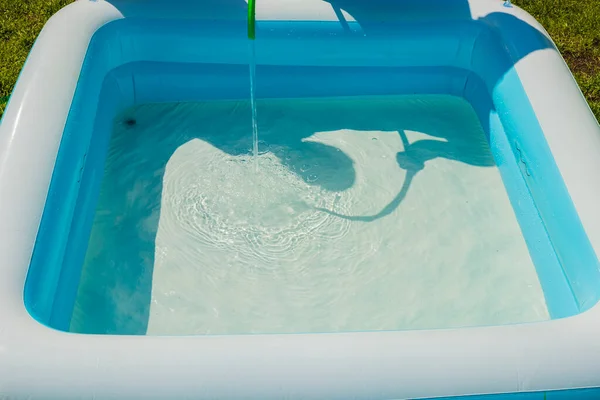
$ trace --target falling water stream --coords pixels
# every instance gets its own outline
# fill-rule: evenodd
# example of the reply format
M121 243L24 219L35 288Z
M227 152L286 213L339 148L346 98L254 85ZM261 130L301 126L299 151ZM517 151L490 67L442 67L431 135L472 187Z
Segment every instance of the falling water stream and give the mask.
M258 133L257 116L255 94L256 62L256 58L255 41L250 39L250 67L249 71L250 77L250 94L252 114L253 147L253 160L255 169L258 170Z

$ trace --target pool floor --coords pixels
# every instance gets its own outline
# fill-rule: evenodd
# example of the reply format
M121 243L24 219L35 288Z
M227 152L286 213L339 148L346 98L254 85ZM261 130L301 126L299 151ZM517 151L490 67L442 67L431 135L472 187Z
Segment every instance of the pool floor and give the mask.
M447 328L529 322L550 319L537 275L482 128L472 107L463 99L444 95L303 99L262 99L258 101L259 157L253 160L249 101L223 101L138 105L117 116L71 325L72 332L163 335L326 332Z

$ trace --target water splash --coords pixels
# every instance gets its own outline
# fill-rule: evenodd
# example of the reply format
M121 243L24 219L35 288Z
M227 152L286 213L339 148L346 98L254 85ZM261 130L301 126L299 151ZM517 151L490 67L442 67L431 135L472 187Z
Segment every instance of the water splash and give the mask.
M250 96L252 113L253 149L253 158L255 170L258 171L258 132L257 115L255 93L256 65L256 56L255 41L250 39L250 67L249 71L250 79Z

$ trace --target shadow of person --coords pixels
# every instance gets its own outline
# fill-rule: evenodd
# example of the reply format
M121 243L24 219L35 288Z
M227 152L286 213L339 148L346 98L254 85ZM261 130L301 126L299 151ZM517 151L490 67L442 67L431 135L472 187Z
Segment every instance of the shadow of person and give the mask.
M482 146L483 142L470 137L465 140L456 140L449 136L437 136L446 140L422 139L411 144L404 131L400 129L399 133L404 149L396 154L396 161L400 168L406 171L403 183L397 195L377 213L372 215L355 216L345 215L323 208L317 208L318 210L343 219L360 222L371 222L392 214L404 200L417 173L425 169L426 162L439 158L461 162L469 165L481 167L490 167L495 165L490 151L486 146ZM435 135L436 131L429 128L428 132Z
M437 19L458 21L505 30L518 36L518 40L511 41L512 52L505 58L510 62L500 62L487 70L485 79L492 93L501 80L514 66L519 60L536 51L544 49L554 49L553 43L536 28L509 14L496 12L491 13L481 18L473 19L470 6L467 0L448 1L444 0L423 0L418 2L403 0L394 1L384 0L375 0L367 2L359 0L323 0L331 5L340 22L348 34L354 34L349 27L349 19L358 24L363 34L368 37L386 36L406 23L419 19L432 23ZM320 210L341 218L355 221L370 222L391 214L400 204L408 192L410 186L418 172L424 169L426 161L438 158L444 158L459 161L478 166L495 166L492 158L465 158L465 151L450 141L443 142L439 141L423 140L410 144L402 130L398 130L404 145L404 151L398 153L396 158L399 167L407 171L404 182L397 196L377 214L368 216L350 216L337 213L321 208ZM481 124L488 138L490 137L489 115L495 110L490 92L479 111ZM477 80L482 81L478 76L472 79ZM497 41L502 40L496 36Z

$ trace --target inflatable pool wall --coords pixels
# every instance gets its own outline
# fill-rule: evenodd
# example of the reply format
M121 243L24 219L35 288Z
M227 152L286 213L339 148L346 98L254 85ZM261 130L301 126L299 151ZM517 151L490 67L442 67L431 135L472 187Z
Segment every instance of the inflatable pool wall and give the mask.
M180 1L78 0L49 19L29 55L0 124L0 346L0 397L14 399L174 399L178 398L233 399L412 399L478 395L472 398L582 399L600 398L600 323L598 253L600 246L600 183L591 171L600 171L600 129L568 68L545 30L529 15L517 7L505 7L503 0L309 0L259 0L256 5L257 64L329 66L391 66L413 71L415 79L399 81L393 88L399 92L445 93L464 97L475 107L492 146L509 146L514 157L499 162L501 174L519 174L522 190L529 190L546 228L545 234L528 241L552 320L528 324L441 330L321 334L204 336L165 337L73 334L67 333L113 117L125 108L142 103L197 100L198 86L198 63L248 65L247 6L243 0ZM327 95L331 87L305 84L301 95ZM436 79L417 78L425 68L441 71ZM228 98L230 88L214 87L215 98ZM263 93L277 95L276 84Z

